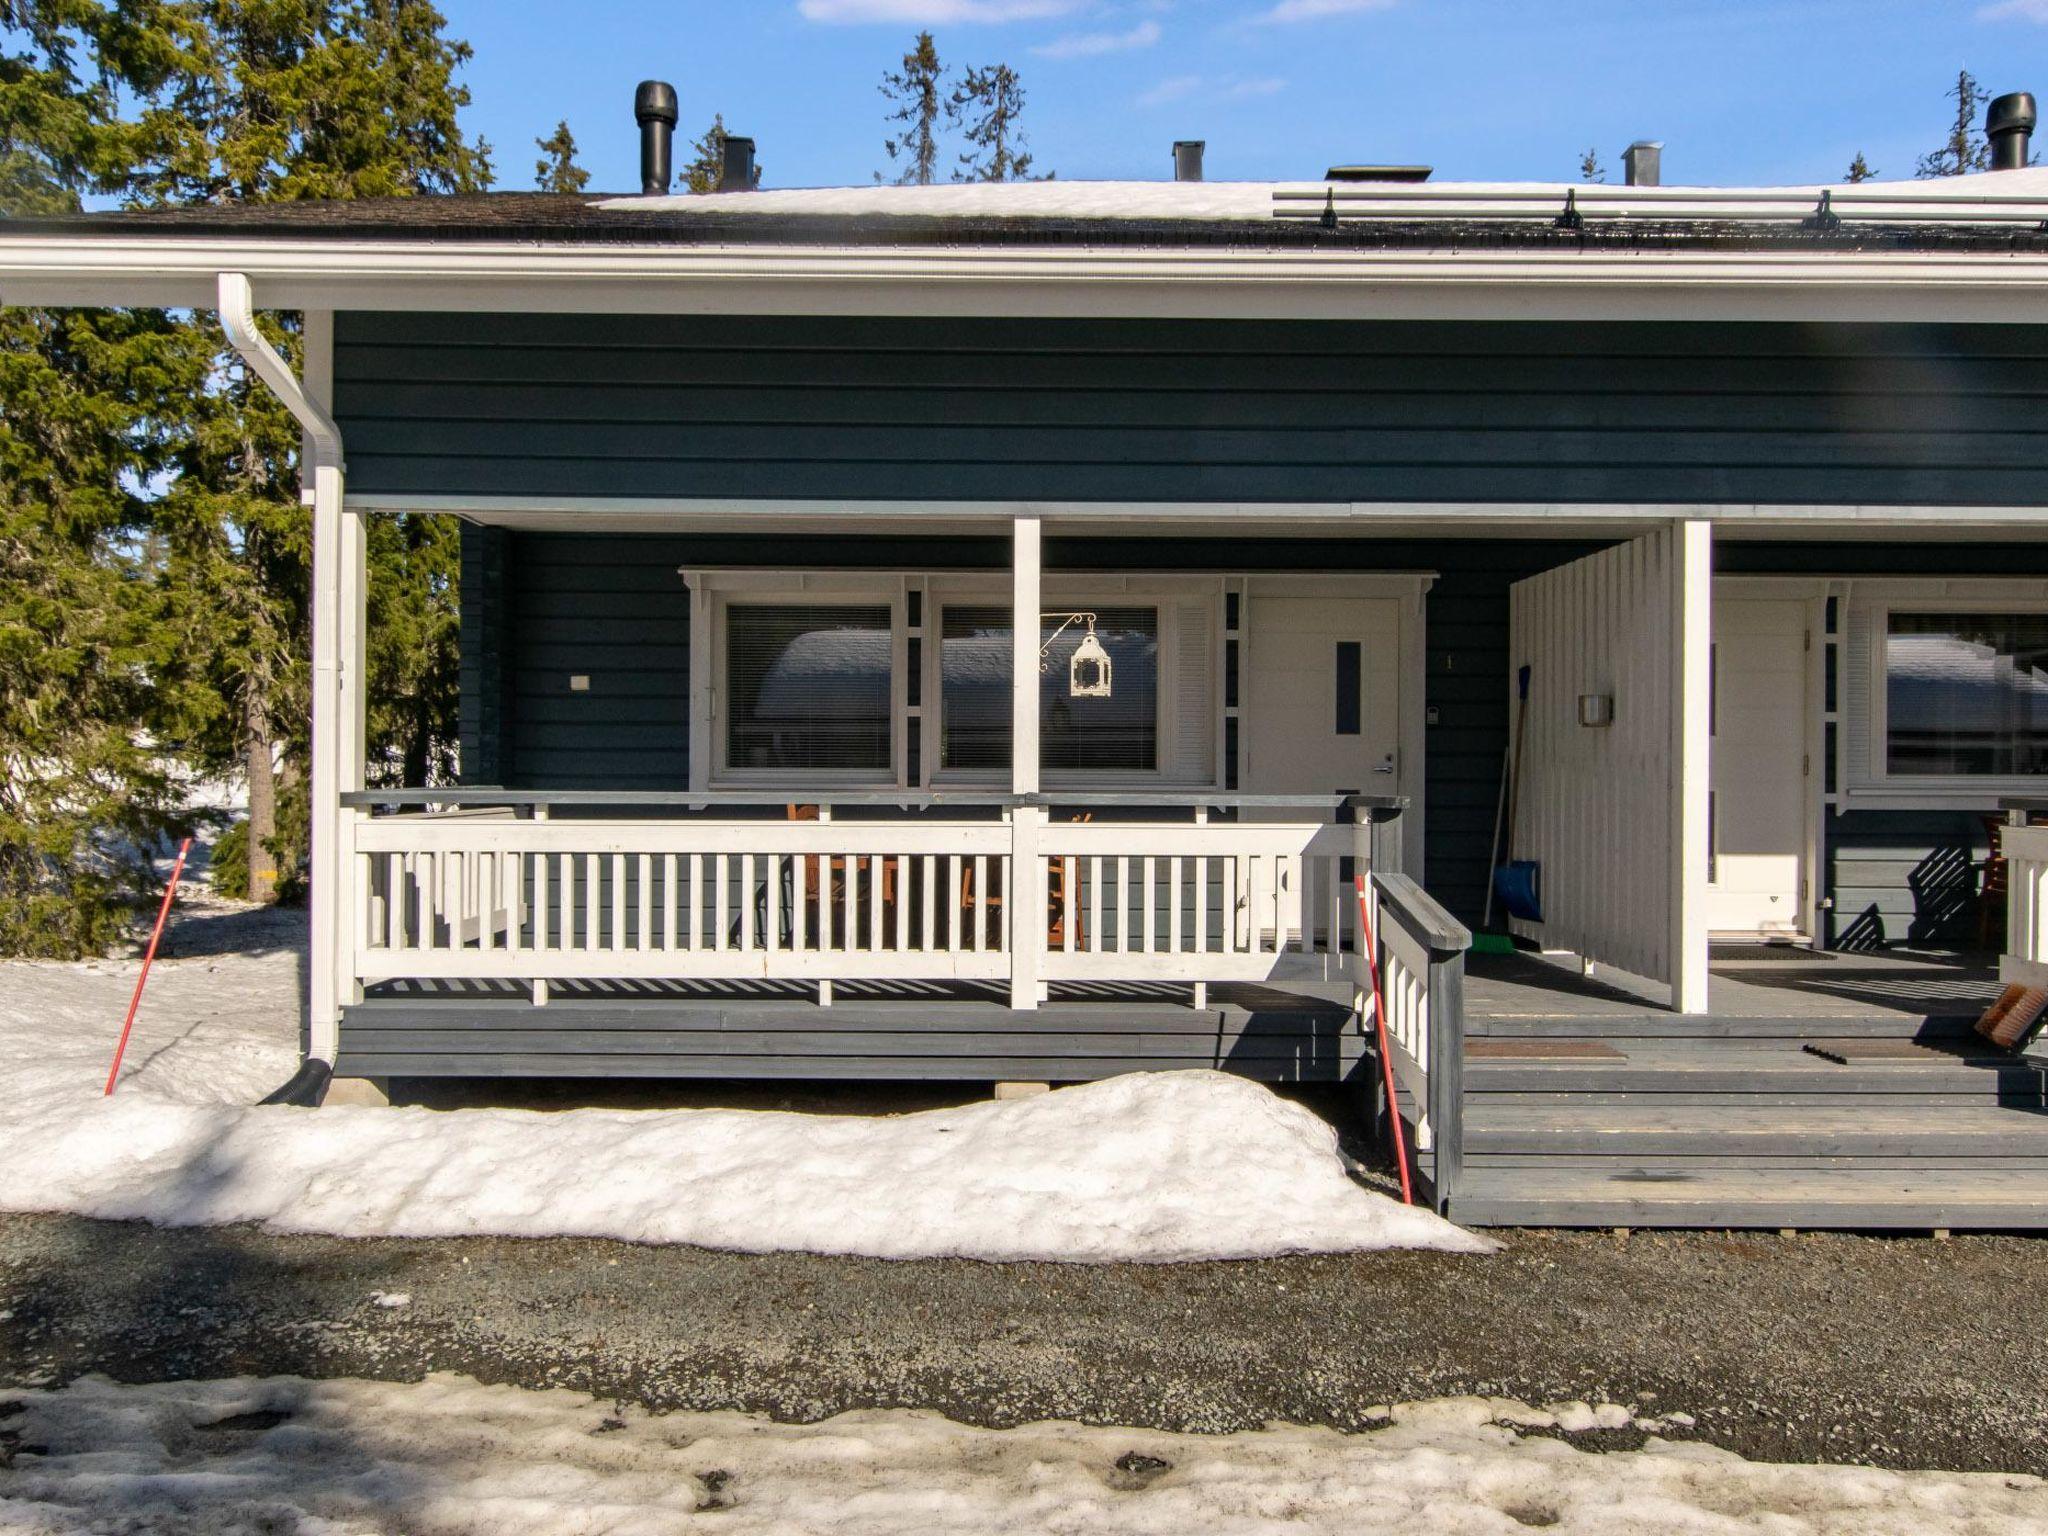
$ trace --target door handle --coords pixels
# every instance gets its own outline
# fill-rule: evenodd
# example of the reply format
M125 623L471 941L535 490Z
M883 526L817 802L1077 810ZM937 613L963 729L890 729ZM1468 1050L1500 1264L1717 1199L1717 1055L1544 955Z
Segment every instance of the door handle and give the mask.
M1390 752L1385 757L1382 763L1373 769L1374 774L1387 775L1395 773L1395 755Z

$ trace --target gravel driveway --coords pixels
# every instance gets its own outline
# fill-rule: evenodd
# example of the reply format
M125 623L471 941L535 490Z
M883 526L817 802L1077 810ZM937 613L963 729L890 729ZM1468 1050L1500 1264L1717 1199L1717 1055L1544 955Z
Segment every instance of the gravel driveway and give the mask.
M1520 1233L1488 1258L1399 1253L1158 1267L877 1261L795 1255L755 1256L585 1240L348 1240L276 1236L241 1228L166 1231L70 1218L0 1216L0 1381L26 1385L97 1371L125 1380L277 1373L404 1379L448 1369L495 1383L570 1386L655 1407L734 1408L805 1420L860 1406L917 1406L988 1426L1055 1418L1213 1432L1284 1420L1355 1428L1373 1403L1457 1394L1614 1401L1697 1417L1699 1436L1756 1458L2048 1473L2048 1351L2039 1316L2048 1288L2048 1242L2033 1240Z

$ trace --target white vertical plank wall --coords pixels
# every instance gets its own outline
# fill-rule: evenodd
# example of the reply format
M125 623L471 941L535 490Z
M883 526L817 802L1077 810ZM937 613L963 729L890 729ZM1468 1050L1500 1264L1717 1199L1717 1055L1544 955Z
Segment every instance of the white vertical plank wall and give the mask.
M1510 589L1511 708L1520 666L1531 666L1531 685L1511 857L1539 862L1543 922L1513 925L1525 938L1671 987L1673 1008L1694 1013L1706 1008L1707 938L1705 911L1711 546L1709 524L1691 521L1664 528L1517 583ZM1612 698L1612 724L1580 725L1580 699L1587 694Z

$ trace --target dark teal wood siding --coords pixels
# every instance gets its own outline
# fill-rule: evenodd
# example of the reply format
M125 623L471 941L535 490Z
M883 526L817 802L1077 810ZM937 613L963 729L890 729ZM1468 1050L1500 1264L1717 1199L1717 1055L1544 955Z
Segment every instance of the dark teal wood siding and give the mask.
M338 314L334 391L355 490L380 495L1012 500L2048 504L2048 327L1758 324L1124 321L384 314Z

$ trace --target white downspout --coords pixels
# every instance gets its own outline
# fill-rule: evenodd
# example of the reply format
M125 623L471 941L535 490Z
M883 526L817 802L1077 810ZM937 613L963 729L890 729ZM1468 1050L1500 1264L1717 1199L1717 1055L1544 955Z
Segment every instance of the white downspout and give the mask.
M287 407L306 433L301 495L313 511L310 971L307 1055L331 1063L336 1060L340 1007L358 995L348 930L353 814L339 803L342 793L361 787L363 755L362 659L366 557L361 519L345 513L343 443L332 417L310 398L281 355L264 340L255 323L252 285L242 272L218 274L218 306L222 326L235 353Z

